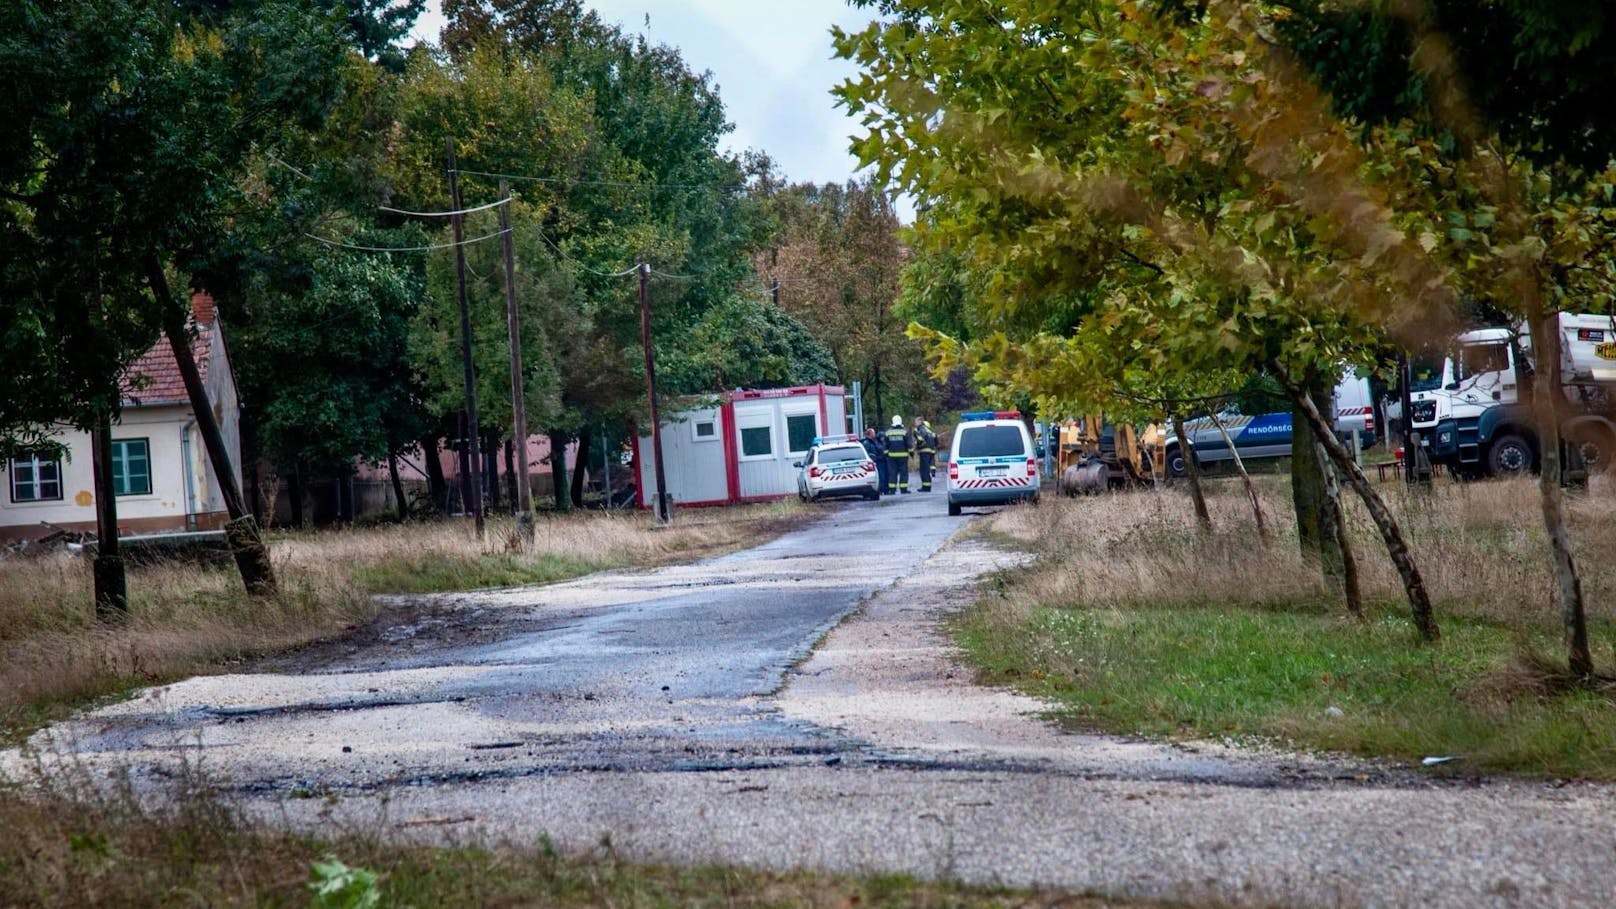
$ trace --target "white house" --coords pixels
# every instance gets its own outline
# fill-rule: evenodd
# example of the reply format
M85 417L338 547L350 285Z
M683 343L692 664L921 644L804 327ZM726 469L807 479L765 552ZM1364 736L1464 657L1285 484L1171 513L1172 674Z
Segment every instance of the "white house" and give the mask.
M132 365L123 381L124 411L112 431L112 459L119 529L126 534L220 528L227 520L223 497L209 460L174 358L166 339L162 339ZM91 444L88 433L67 430L56 438L66 449L61 457L43 452L25 453L0 465L0 539L37 538L57 527L94 532L96 523ZM227 352L209 295L194 294L192 304L196 332L193 353L240 483L238 398Z
M792 465L806 453L815 437L849 432L843 387L822 385L722 393L710 406L688 408L664 416L661 427L664 471L675 506L708 506L772 500L795 494L798 469ZM639 507L646 508L655 500L656 486L651 437L638 436L633 454Z

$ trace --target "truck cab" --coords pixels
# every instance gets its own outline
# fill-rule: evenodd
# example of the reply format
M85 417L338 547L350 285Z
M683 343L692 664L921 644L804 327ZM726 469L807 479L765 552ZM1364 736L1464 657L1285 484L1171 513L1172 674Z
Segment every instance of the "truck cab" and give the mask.
M1417 377L1411 383L1412 423L1433 462L1442 463L1458 476L1507 476L1536 470L1540 452L1526 383L1533 372L1532 339L1524 326L1515 329L1494 327L1460 334L1454 352L1442 360L1439 380L1421 383ZM1610 316L1559 314L1562 352L1562 434L1585 467L1603 466L1616 446L1609 391L1616 386L1616 325Z

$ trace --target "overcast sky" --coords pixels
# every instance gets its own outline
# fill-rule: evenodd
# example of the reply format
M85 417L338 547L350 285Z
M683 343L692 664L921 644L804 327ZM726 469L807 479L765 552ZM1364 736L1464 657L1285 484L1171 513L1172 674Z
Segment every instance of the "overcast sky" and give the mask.
M874 16L869 12L852 8L843 0L585 0L604 19L656 42L676 46L692 70L712 72L734 130L727 137L725 149L736 152L751 148L765 151L791 181L842 182L855 175L857 161L848 151L849 137L859 126L834 104L828 90L857 71L849 62L834 60L829 29L836 24L848 30L860 28ZM443 23L438 0L429 0L428 10L416 27L415 35L435 41Z

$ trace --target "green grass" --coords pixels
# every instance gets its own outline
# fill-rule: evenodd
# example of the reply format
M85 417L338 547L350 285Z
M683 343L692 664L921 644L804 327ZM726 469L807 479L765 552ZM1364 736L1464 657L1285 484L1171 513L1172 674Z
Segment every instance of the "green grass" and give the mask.
M1444 617L1442 643L1429 647L1415 643L1406 614L1382 607L1364 624L1315 606L1166 605L1099 609L1041 607L1017 623L1008 623L979 607L956 622L956 636L991 682L1010 683L1055 701L1059 718L1084 727L1117 733L1172 737L1268 739L1320 750L1413 761L1428 755L1458 755L1458 769L1606 779L1616 778L1616 702L1608 692L1566 691L1547 673L1537 671L1535 654L1553 652L1553 635L1462 617Z
M629 559L608 557L588 559L545 553L530 555L491 553L469 558L456 554L427 552L412 556L399 556L357 567L353 574L354 582L369 593L418 594L547 583L574 578L598 571L624 567L630 563Z

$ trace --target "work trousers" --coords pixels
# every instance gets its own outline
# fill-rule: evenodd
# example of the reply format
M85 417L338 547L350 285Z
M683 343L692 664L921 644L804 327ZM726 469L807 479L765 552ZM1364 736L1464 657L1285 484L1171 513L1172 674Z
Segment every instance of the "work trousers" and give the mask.
M900 493L908 493L908 469L909 459L907 453L901 456L893 455L888 455L888 475L890 484L886 491L890 495L894 487Z
M919 455L919 489L923 492L931 491L935 453L922 451Z
M891 471L887 462L889 460L883 453L875 457L878 474L878 486L881 494L891 494Z

